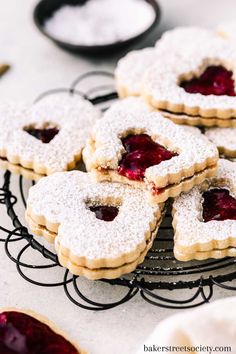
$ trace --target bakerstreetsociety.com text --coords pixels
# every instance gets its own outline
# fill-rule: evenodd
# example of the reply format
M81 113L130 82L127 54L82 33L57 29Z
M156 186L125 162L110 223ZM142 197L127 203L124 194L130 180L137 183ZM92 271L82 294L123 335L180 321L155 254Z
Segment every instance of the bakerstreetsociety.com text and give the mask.
M144 353L204 353L208 354L219 353L231 353L233 349L229 346L206 346L202 345L194 346L166 346L148 345L144 345L143 350L144 348Z

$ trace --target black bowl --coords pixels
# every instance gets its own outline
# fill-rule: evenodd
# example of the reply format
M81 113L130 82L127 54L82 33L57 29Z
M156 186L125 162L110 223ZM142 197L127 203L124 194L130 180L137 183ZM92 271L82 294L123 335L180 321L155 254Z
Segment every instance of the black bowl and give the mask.
M42 0L36 5L33 16L35 24L40 31L42 33L56 44L61 47L71 52L89 54L103 54L107 53L111 54L137 42L148 34L158 23L160 19L160 8L158 4L155 0L142 0L148 2L152 6L154 10L156 15L154 20L152 24L143 32L138 35L123 41L115 42L111 44L105 45L96 45L92 46L84 45L77 45L65 42L57 39L48 34L44 27L45 21L52 16L52 14L62 6L66 4L71 5L83 5L87 0Z

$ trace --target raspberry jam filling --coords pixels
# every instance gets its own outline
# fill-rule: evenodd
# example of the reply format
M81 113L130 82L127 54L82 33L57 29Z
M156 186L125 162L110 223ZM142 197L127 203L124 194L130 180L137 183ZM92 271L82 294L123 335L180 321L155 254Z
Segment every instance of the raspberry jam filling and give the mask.
M59 129L55 127L48 127L40 129L32 126L31 126L24 129L27 133L33 136L37 139L46 144L50 143L51 140L59 133Z
M149 135L143 134L138 135L130 135L121 140L126 151L121 160L119 164L118 173L132 180L136 180L141 181L144 179L145 172L147 168L159 164L163 161L168 160L177 155L177 154L167 150L165 147L153 141Z
M95 213L96 218L105 221L110 222L114 220L118 214L119 210L117 207L111 206L96 206L92 207L89 207L90 210Z
M230 194L229 190L222 188L223 189L218 188L214 188L207 191L203 193L203 218L204 222L207 222L213 220L223 221L224 220L236 220L236 199L232 196Z
M180 87L184 88L185 91L192 94L197 93L204 95L219 95L236 96L234 84L233 72L228 70L222 66L209 66L201 75L199 78L194 78L188 81L181 82Z
M79 354L76 348L69 342L61 336L52 331L47 325L28 315L17 312L12 311L8 312L4 312L0 314L0 353L3 354L65 354Z

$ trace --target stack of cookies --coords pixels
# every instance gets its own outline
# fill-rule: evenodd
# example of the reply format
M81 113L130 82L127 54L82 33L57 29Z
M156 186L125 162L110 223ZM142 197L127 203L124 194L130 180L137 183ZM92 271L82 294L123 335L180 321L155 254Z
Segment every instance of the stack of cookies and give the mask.
M218 151L216 146L196 128L182 127L165 118L158 112L150 112L149 107L139 98L132 97L118 101L107 110L102 119L96 120L83 151L83 160L89 173L77 171L55 173L41 180L30 189L27 202L26 219L34 234L43 236L49 241L54 243L60 263L76 275L82 275L90 279L115 278L132 271L143 261L155 238L164 214L164 203L171 197L177 197L183 192L188 192L195 186L217 175Z
M182 126L195 126L200 128L202 133L217 147L222 158L219 163L217 175L213 178L207 178L205 182L198 187L194 187L190 192L175 199L173 208L175 236L174 254L177 259L185 261L193 259L219 258L227 256L235 256L236 224L236 166L234 160L236 156L236 88L235 82L236 68L236 51L235 38L232 29L236 27L235 23L220 25L218 32L196 27L181 27L165 33L157 43L155 47L132 52L120 60L116 69L116 77L117 87L120 97L139 96L147 105L151 111L158 111L165 117ZM187 147L189 141L184 141Z
M234 158L236 154L236 145L234 137L236 132L236 91L234 79L236 68L236 47L232 29L236 27L236 23L227 23L219 26L218 32L196 27L180 27L165 33L157 42L155 47L132 52L127 55L119 61L115 72L117 87L120 97L135 96L141 96L151 110L158 110L165 117L180 125L198 126L217 146L221 154L228 158Z
M37 175L39 182L30 189L27 203L26 220L34 234L42 236L54 244L60 263L76 275L82 275L90 279L115 278L132 271L142 262L152 245L165 211L165 202L170 198L174 198L173 211L173 226L175 231L174 252L176 258L183 261L195 259L217 258L236 255L236 163L225 159L236 157L235 131L236 127L236 98L234 76L236 72L236 46L213 31L192 27L178 29L165 33L155 47L129 53L126 57L119 61L116 71L116 81L120 99L109 108L103 116L90 102L78 97L52 96L30 107L10 105L0 108L0 157L2 165L9 169L33 178ZM82 158L88 172L73 171ZM9 130L5 124L7 118L9 122ZM225 157L219 160L219 153Z

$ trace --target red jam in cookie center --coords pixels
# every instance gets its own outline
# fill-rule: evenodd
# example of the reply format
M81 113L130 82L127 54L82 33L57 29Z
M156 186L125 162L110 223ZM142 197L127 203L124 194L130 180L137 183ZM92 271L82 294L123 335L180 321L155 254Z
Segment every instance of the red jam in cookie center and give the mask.
M52 331L47 325L28 315L17 312L11 311L9 312L4 312L0 314L0 354L72 354L79 354L76 348L69 342L61 336Z
M114 220L118 214L119 210L117 207L111 206L96 206L92 207L89 207L90 210L95 213L96 218L105 221L110 222Z
M123 145L126 151L121 160L119 164L118 173L132 180L136 180L141 181L144 179L145 172L147 168L159 164L163 161L168 160L177 155L177 154L167 150L166 148L159 144L153 141L148 135L144 134L138 135L130 135L122 140Z
M59 129L57 128L48 128L40 129L32 127L30 127L25 129L26 132L42 142L43 143L47 144L48 143L59 133Z
M236 95L234 85L233 72L228 70L222 66L209 66L201 75L199 78L194 78L189 81L184 81L179 85L187 92L192 94L197 93L204 95L221 95L234 96Z
M224 220L236 220L236 199L232 196L230 194L229 190L225 189L215 188L207 191L203 193L203 218L204 222L207 222L213 220L223 221Z

